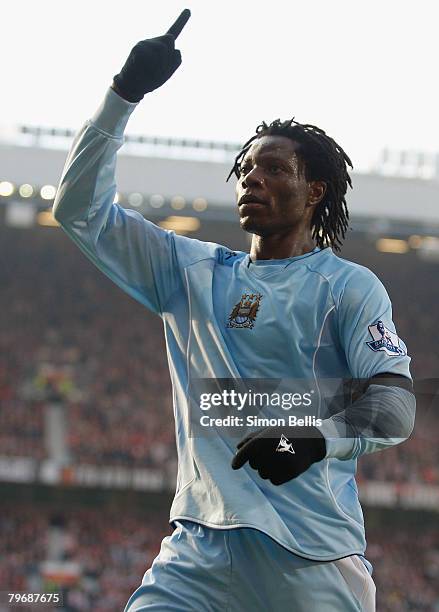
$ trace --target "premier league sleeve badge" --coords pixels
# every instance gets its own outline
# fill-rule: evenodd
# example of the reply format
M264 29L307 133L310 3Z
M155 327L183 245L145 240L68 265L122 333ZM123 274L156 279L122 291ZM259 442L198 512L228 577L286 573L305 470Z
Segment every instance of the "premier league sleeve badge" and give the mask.
M406 351L400 346L400 342L397 334L387 329L381 320L379 320L376 324L368 326L368 330L372 337L372 341L368 341L366 344L374 351L383 351L390 356L397 356L406 355Z

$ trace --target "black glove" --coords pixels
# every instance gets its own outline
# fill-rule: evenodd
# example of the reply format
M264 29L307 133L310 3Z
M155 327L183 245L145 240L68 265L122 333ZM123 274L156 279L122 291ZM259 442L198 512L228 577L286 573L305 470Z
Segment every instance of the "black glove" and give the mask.
M190 11L185 8L166 34L159 37L144 40L137 43L131 51L120 73L114 76L115 90L124 98L131 102L139 102L145 94L158 88L167 81L181 64L181 56L180 51L175 49L175 41L190 17Z
M275 485L283 484L297 477L308 469L313 463L324 459L326 452L326 445L325 438L316 427L295 427L287 430L277 427L268 427L258 432L247 435L237 446L238 450L233 459L232 464L233 469L240 469L248 460L251 467L257 470L262 479L268 479Z

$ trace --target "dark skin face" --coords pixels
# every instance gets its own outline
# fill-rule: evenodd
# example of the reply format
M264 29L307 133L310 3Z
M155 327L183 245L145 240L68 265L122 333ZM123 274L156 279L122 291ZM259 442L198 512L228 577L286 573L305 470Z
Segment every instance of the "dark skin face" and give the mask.
M284 136L262 136L253 143L240 165L241 173L236 186L237 201L239 210L241 228L253 234L250 254L251 260L264 259L282 259L299 255L312 251L316 245L311 236L311 220L315 207L325 195L326 185L323 181L306 181L304 169L301 165L295 151L298 147L297 143Z

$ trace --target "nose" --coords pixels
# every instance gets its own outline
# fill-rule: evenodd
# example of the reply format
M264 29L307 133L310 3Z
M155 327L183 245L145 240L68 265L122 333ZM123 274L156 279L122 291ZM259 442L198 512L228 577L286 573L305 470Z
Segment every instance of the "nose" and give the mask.
M242 187L250 187L253 185L262 185L264 181L262 170L256 166L255 166L243 177L242 182Z

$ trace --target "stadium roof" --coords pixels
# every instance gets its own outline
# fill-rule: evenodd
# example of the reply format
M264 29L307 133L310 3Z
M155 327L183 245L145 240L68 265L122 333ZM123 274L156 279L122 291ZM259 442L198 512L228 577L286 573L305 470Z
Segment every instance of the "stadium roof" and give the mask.
M179 201L174 210L182 210L186 202L201 201L205 203L199 210L207 207L222 217L234 218L234 181L225 182L237 150L237 144L201 142L139 137L131 137L121 150L118 161L117 182L122 204L128 203L129 194L142 194L143 207L139 208L146 216L151 196L161 196L162 201ZM348 193L348 203L352 218L371 219L384 223L388 221L406 224L434 234L439 234L439 180L433 179L413 178L353 173L354 189ZM59 181L72 135L68 130L39 130L22 129L21 143L0 143L0 181L10 182L16 189L23 184L29 184L39 189L44 185L56 185ZM11 195L16 200L21 198L16 193ZM0 202L8 200L0 195ZM155 201L160 205L160 198Z

